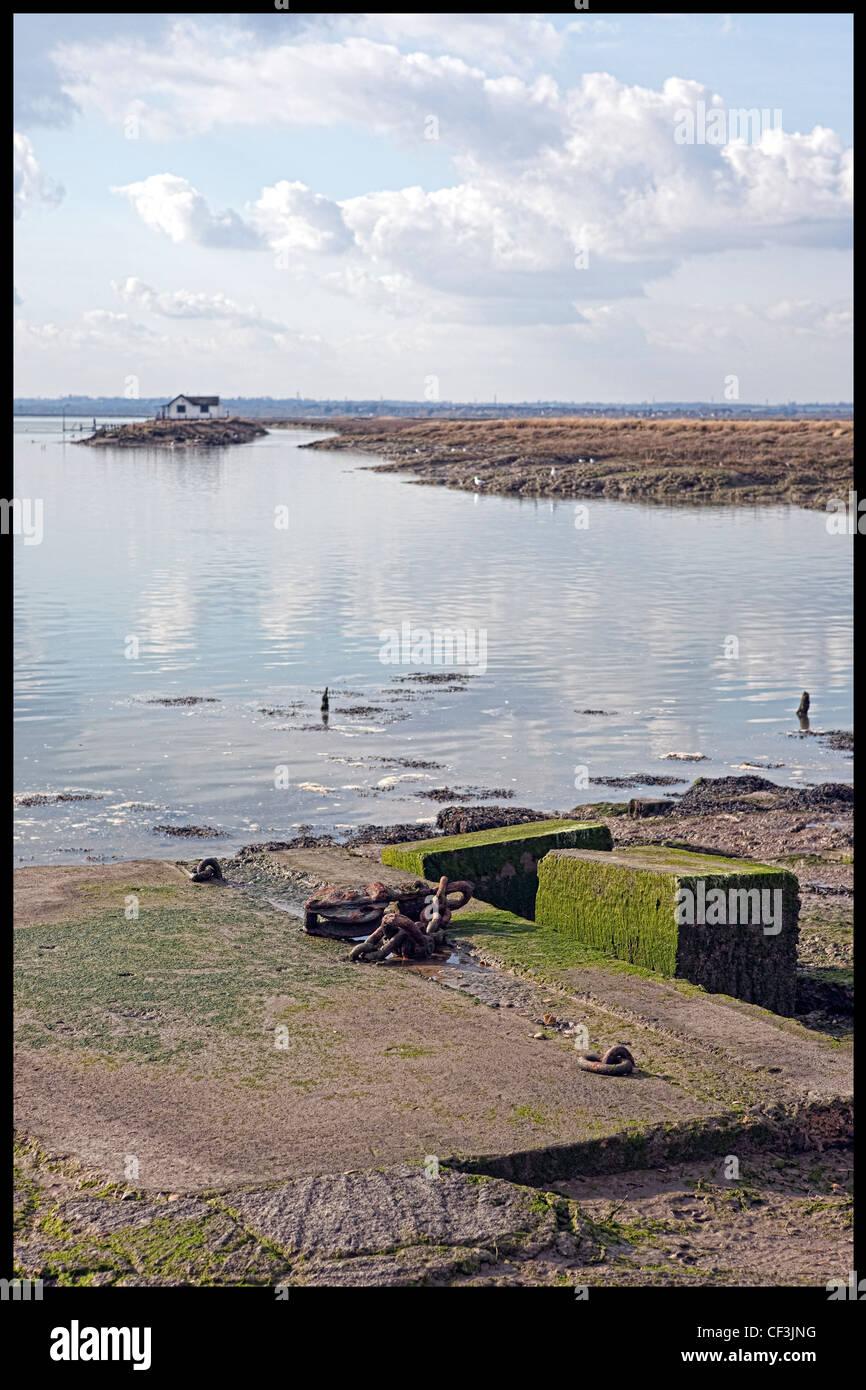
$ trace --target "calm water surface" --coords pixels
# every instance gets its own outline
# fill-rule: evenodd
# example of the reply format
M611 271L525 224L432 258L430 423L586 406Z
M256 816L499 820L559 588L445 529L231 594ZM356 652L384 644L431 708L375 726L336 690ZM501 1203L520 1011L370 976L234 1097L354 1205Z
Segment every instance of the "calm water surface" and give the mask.
M16 537L16 790L20 794L89 791L102 799L17 809L16 848L21 863L136 856L178 858L296 834L299 824L323 829L436 818L437 804L419 792L445 786L512 790L515 805L564 810L581 801L635 795L581 780L623 774L722 775L746 762L784 764L764 774L783 783L851 779L851 759L793 734L800 690L812 692L812 729L851 727L851 538L827 534L824 514L785 507L682 509L593 501L585 528L573 502L514 500L425 487L366 470L370 457L299 448L316 433L276 430L252 444L213 451L87 449L62 438L60 420L18 418L16 425L16 496L44 499L44 539L33 546ZM416 632L458 628L487 646L485 668L458 691L394 679L414 672L460 668L383 664L383 633L408 622ZM218 827L226 838L188 842L153 831L155 824ZM165 708L148 700L203 696L213 703ZM332 692L329 726L322 728L318 704L326 683ZM387 763L394 758L437 762L441 767L416 771ZM699 765L664 761L670 751L705 753Z

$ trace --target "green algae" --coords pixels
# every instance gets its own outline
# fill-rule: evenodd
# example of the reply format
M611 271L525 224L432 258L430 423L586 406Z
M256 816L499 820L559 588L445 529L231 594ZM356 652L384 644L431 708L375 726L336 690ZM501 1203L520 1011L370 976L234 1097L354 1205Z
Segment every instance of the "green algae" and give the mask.
M669 978L684 978L712 993L726 994L790 1016L795 1008L798 895L797 879L790 872L750 861L653 846L607 854L571 850L551 852L540 864L535 920L575 942ZM717 889L741 909L763 903L763 893L781 893L781 915L777 932L769 933L754 918L719 926L707 921L678 922L677 905L684 890L697 902L701 889L709 900Z
M384 855L404 849L415 851L450 851L535 838L566 830L584 829L603 830L607 827L592 825L587 822L579 822L572 819L551 819L542 821L524 823L443 837L432 837L425 840L405 843L387 847L383 853L383 861L388 862Z
M443 874L453 880L467 880L473 883L476 895L492 905L530 918L534 917L538 862L550 849L576 847L609 851L613 843L610 829L604 824L561 819L530 823L389 846L382 850L382 861L436 882Z
M500 909L461 912L452 919L448 932L460 939L467 939L479 952L482 958L519 974L528 973L542 981L553 983L566 978L566 973L577 968L600 968L612 974L634 975L644 978L658 978L657 972L630 962L617 959L548 926Z
M40 1277L63 1286L89 1286L98 1275L108 1275L114 1283L131 1275L177 1284L213 1285L225 1282L259 1284L271 1282L277 1263L264 1252L256 1252L254 1243L243 1229L226 1230L227 1220L216 1212L203 1218L183 1221L173 1220L168 1207L166 1216L154 1218L145 1225L76 1240L70 1230L56 1233L57 1246L46 1249L40 1256ZM260 1267L244 1268L244 1278L226 1277L226 1268L237 1255L261 1253Z
M312 1074L354 1074L356 1063L336 1022L323 1029L320 1012L349 999L375 994L378 983L374 973L348 969L341 959L346 946L325 940L313 944L276 909L260 909L231 893L207 892L190 902L181 889L177 905L142 888L137 921L126 920L121 906L50 924L16 928L14 954L18 1046L39 1050L57 1050L74 1054L81 1065L115 1068L131 1064L172 1075L184 1072L266 1088L283 1082L288 1070L299 1081ZM276 1047L275 1027L283 1024L285 1047ZM119 890L120 901L132 888L131 884Z

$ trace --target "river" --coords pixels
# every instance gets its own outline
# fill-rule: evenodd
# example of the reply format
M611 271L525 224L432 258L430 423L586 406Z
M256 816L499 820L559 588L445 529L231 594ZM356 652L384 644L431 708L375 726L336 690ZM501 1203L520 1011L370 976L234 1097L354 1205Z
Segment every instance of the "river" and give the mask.
M15 536L15 789L19 797L87 794L97 799L17 806L15 847L18 864L138 857L187 858L296 834L301 825L338 834L367 822L433 824L439 804L421 793L443 787L511 791L514 805L565 811L576 803L677 789L618 790L591 779L638 773L686 778L725 775L745 764L783 764L760 774L788 784L851 779L851 757L796 734L800 690L810 690L812 729L852 727L851 537L828 534L825 514L787 507L697 508L501 498L416 485L402 476L372 473L370 456L298 447L320 434L276 429L250 444L217 450L129 450L78 446L56 417L15 419L16 498L42 502L42 537ZM187 842L153 828L191 824L219 829L222 837ZM463 670L461 686L401 678ZM669 752L703 753L700 763L665 759ZM331 704L326 727L318 709L326 684ZM189 698L208 703L169 705L149 702Z

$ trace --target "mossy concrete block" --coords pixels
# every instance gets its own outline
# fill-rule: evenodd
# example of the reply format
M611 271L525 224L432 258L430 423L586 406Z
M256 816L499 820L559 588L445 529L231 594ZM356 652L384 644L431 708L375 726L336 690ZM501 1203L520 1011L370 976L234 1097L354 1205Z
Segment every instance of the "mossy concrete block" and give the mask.
M453 880L467 880L473 883L476 896L495 906L528 918L534 918L538 862L552 849L578 848L609 851L613 843L610 830L604 824L567 820L548 820L389 846L382 850L382 862L435 881L445 874Z
M797 879L792 873L757 863L666 848L647 846L610 853L565 849L551 851L540 864L535 920L572 938L578 947L588 946L622 960L700 985L710 992L727 994L789 1016L795 1009L799 897Z

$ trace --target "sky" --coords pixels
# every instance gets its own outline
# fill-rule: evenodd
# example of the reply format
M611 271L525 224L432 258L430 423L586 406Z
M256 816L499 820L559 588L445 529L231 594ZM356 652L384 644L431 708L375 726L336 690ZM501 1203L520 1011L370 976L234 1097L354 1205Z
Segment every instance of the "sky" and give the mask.
M848 15L297 15L39 14L15 18L16 395L172 396L179 394L463 401L838 401L851 399L852 20Z

